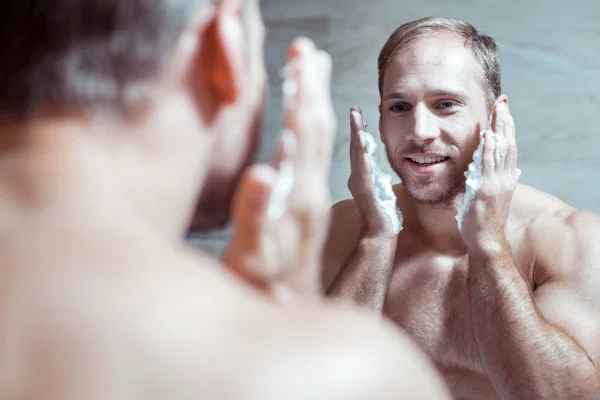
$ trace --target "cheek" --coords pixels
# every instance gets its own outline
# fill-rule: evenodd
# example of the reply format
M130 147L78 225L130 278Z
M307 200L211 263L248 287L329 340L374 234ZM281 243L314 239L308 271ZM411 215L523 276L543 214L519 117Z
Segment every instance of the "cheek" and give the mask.
M404 137L406 137L407 129L407 124L399 118L383 117L380 127L381 141L389 148L394 148L399 146L402 142Z
M441 131L445 141L461 149L472 149L474 151L479 143L479 133L485 129L485 123L471 114L467 113L463 113L439 120L439 122Z

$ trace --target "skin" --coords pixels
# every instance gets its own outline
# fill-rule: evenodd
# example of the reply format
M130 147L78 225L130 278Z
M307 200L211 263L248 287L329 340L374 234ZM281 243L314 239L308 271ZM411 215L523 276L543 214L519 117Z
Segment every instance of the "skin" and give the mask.
M35 120L8 119L2 126L0 168L0 352L0 398L7 399L247 399L345 399L450 398L445 385L427 360L399 330L366 314L329 305L315 298L285 305L267 289L275 279L266 275L261 288L243 271L248 259L248 248L229 250L229 264L186 246L184 236L194 212L205 229L226 222L230 200L197 208L198 188L211 191L219 183L232 188L242 177L236 210L237 236L243 237L254 215L239 208L257 192L252 189L259 180L256 167L241 175L258 133L255 122L262 112L266 80L262 51L264 32L258 2L223 1L203 7L185 30L164 73L157 80L154 98L146 113L128 121L84 110L54 110ZM314 124L334 114L318 114L309 104L329 105L327 58L305 38L291 44L291 52L300 62L297 78L301 83L295 108L287 125L298 133L297 170L308 172L302 154L310 153L318 135L325 141L333 141L333 124ZM327 219L321 210L305 206L303 214L288 213L285 218L292 231L304 228L299 221ZM308 233L301 243L292 242L291 249L313 260L324 240ZM298 277L290 283L278 278L276 287L289 287L288 294L311 286L302 274L289 274ZM297 176L299 182L318 178L329 167L325 164L310 177ZM243 149L225 155L231 140ZM283 270L282 259L271 257L276 269ZM265 199L257 196L254 203L259 207ZM220 218L210 217L216 209Z
M380 210L373 206L373 192L367 179L369 170L360 140L352 139L353 169L349 186L355 199L342 201L333 207L331 227L324 257L324 288L331 298L381 313L406 331L431 358L458 399L573 399L597 399L600 392L599 366L600 358L600 244L596 239L600 229L600 219L596 214L580 211L543 192L518 184L515 131L506 96L499 96L490 115L486 112L484 90L479 84L475 60L458 36L439 33L419 39L394 57L385 73L381 109L380 129L391 166L403 179L403 185L394 187L404 219L404 231L394 235ZM463 174L479 141L479 131L488 127L505 137L507 145L495 160L491 139L484 145L482 186L459 231L454 219L461 196L455 186L465 186ZM406 158L420 152L446 155L452 157L430 175L418 174ZM362 128L359 109L352 109L351 124L353 136L360 137ZM437 96L436 92L450 89L461 94Z

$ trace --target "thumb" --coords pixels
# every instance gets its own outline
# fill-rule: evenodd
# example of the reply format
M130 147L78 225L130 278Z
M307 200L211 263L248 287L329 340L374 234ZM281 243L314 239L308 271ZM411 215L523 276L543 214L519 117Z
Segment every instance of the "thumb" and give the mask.
M244 238L253 237L261 231L262 223L266 217L270 197L277 178L277 171L272 167L265 165L255 165L250 167L243 173L233 204L232 216L234 225L237 233L243 234Z
M255 165L248 168L243 174L233 201L232 216L234 230L231 238L223 254L222 259L228 267L237 274L255 284L260 285L264 280L263 264L267 261L263 257L261 246L262 235L267 215L270 196L278 174L274 168L264 165Z

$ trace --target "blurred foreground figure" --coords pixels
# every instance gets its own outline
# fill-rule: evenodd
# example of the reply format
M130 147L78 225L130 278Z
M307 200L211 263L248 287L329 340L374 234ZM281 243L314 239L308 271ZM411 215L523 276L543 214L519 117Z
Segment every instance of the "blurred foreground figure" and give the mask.
M259 165L245 171L257 143L266 80L263 62L263 28L257 1L216 3L179 0L55 0L33 1L15 0L1 17L0 106L0 272L0 399L170 399L448 399L444 385L427 362L395 328L349 311L334 310L315 297L320 254L327 225L326 177L335 127L329 92L330 59L306 39L295 40L290 49L291 72L297 84L292 106L288 108L286 146L282 146L281 165L293 166L293 188L282 215L265 220L268 201L278 170ZM183 239L194 212L196 225L206 230L227 223L232 196L240 183L235 212L236 233L224 263L187 247ZM311 182L312 197L293 196Z

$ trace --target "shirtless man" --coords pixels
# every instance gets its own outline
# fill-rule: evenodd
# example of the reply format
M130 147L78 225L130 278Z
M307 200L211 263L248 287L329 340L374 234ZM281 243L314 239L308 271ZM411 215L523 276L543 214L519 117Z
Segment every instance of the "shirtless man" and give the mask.
M515 130L506 95L501 95L498 56L494 40L478 34L470 24L435 17L411 22L395 30L379 56L380 132L390 164L404 182L394 188L404 220L404 230L395 235L388 218L375 203L363 138L362 119L358 107L351 110L351 151L352 170L348 185L354 198L334 205L328 242L326 246L324 284L329 296L382 313L403 327L436 364L457 399L598 399L600 384L600 219L596 214L580 211L545 193L517 183ZM465 189L465 172L480 141L480 131L490 129L506 138L507 146L496 161L488 140L483 153L483 183L459 231L455 217Z
M184 235L197 200L198 188L221 184L230 194L214 199L220 207L207 207L206 228L225 222L233 188L254 147L264 93L263 30L257 0L243 6L237 1L127 0L34 2L14 0L0 21L0 117L0 398L57 400L160 399L450 399L442 379L397 328L350 311L334 310L315 299L304 300L315 288L318 263L326 229L327 203L290 201L286 213L279 219L264 221L260 212L276 171L266 166L252 168L243 178L236 213L237 232L227 257L231 270L253 278L262 292L225 268L221 262L185 246ZM298 89L285 126L297 134L297 146L286 146L282 159L296 163L295 190L310 181L319 201L326 199L326 176L335 127L329 91L330 60L307 39L294 41L291 50ZM261 229L266 233L302 231L283 247L272 241L270 251L235 241ZM271 270L252 274L252 260L269 259ZM280 263L296 252L299 256L287 264ZM279 299L295 302L281 306Z

